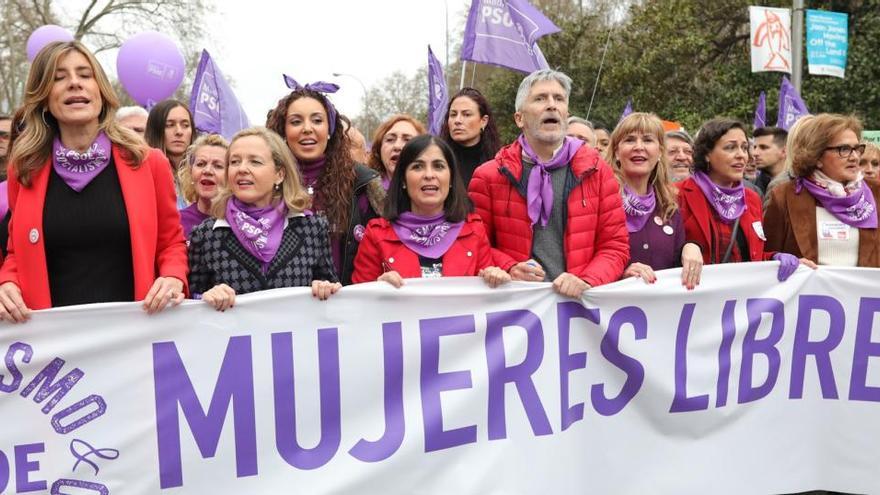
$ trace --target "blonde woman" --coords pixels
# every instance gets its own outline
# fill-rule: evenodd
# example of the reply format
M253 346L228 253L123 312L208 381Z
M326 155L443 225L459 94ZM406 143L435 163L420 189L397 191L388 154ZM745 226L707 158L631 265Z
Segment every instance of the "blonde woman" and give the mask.
M24 127L10 156L9 199L13 211L7 258L0 271L0 319L20 322L28 319L29 310L88 303L143 300L147 312L156 312L183 299L187 277L186 248L175 203L173 181L168 161L158 150L150 149L133 133L119 126L114 116L119 102L100 64L86 47L77 41L52 43L43 48L32 63L25 90L22 112Z
M685 242L685 233L676 201L675 191L669 180L664 128L659 118L653 114L639 112L630 114L619 123L611 135L606 160L611 163L621 184L621 190L630 242L630 263L624 273L624 277L638 277L649 283L656 281L655 270L677 267L682 267L682 284L690 291L699 284L703 262L701 251L697 244Z
M334 270L330 250L327 220L306 210L312 201L303 187L297 166L289 149L278 135L263 127L254 127L238 132L229 145L226 175L227 187L213 203L211 211L214 220L201 223L190 234L190 286L192 291L217 310L224 311L234 305L235 295L282 287L311 286L313 295L323 301L341 288Z
M784 251L809 260L810 264L859 267L880 267L877 202L880 197L880 183L864 179L859 163L866 150L866 144L860 142L862 124L855 116L818 113L806 121L800 120L796 131L789 135L787 151L791 161L791 172L795 179L776 188L773 192L764 217L767 234L766 249Z
M228 148L228 143L222 136L214 134L200 136L187 150L183 159L183 166L179 169L178 174L183 196L190 205L180 211L182 225L184 230L184 234L188 237L193 228L210 217L211 203L226 185L226 156Z

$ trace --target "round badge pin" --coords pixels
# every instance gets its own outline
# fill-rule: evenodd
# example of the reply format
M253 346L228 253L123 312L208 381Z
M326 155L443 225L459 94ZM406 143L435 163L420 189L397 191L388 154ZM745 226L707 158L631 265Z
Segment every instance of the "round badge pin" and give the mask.
M668 235L673 235L674 231L672 227L669 225L667 225L662 228L663 232Z
M34 228L29 231L29 240L32 244L36 244L39 240L39 231L35 228Z

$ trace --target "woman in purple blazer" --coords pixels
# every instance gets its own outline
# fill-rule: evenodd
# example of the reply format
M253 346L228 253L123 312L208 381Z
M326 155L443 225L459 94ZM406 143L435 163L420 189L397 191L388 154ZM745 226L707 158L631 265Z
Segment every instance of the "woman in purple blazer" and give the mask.
M624 273L624 277L639 277L649 284L657 280L654 271L682 266L682 284L690 290L699 284L703 262L700 247L693 243L686 243L684 229L676 201L676 191L668 181L664 129L661 121L656 115L647 113L632 113L620 122L611 135L611 142L606 152L606 161L612 164L620 181L627 226L630 238L630 263Z

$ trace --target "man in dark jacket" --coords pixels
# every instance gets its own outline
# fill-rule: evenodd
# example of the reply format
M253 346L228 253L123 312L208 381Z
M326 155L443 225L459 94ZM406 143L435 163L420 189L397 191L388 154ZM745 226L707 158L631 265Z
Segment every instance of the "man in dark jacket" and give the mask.
M570 297L579 297L587 288L619 280L629 257L628 237L618 184L611 169L594 150L579 140L565 136L571 80L566 74L548 69L534 72L523 80L516 97L514 119L522 134L515 142L501 149L494 159L482 165L476 170L469 186L469 195L487 228L496 265L508 271L515 280L536 281L552 281L557 292Z

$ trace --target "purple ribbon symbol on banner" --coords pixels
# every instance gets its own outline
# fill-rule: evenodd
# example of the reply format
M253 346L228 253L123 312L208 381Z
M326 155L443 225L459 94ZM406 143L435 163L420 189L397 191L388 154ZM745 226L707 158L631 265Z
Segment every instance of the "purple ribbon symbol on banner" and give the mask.
M105 448L97 449L83 440L75 439L70 442L70 451L76 460L71 472L75 472L80 463L83 462L92 467L95 471L95 475L99 474L99 469L96 463L88 458L94 456L106 460L114 460L118 458L120 454L118 450L110 448ZM80 452L74 445L81 445L85 451Z

